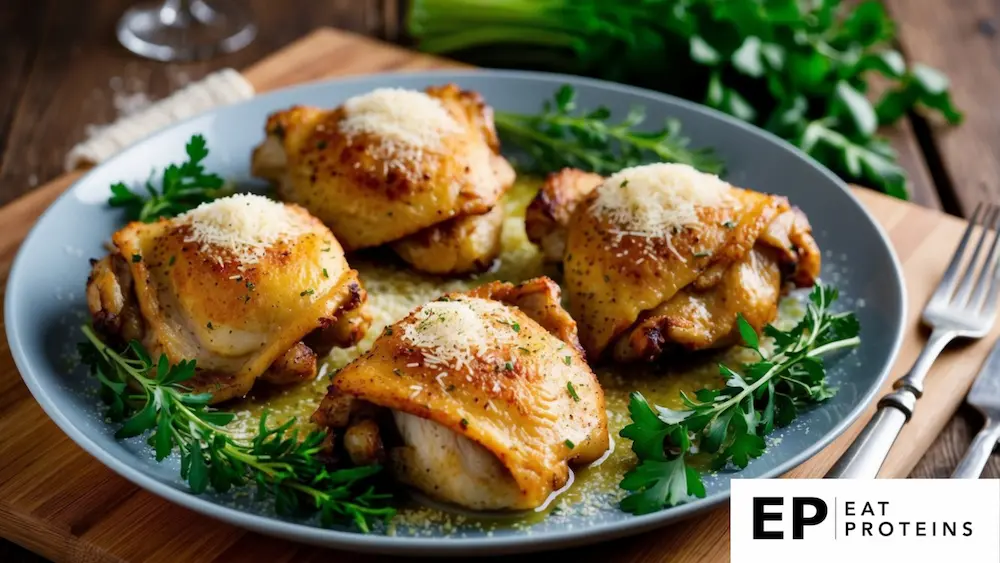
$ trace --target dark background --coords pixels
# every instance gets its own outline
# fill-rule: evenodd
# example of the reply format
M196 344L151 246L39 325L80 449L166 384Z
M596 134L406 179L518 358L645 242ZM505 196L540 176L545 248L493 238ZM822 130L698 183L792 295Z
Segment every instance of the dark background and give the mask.
M149 100L156 100L216 69L225 67L242 68L318 27L336 27L407 45L403 21L405 9L403 0L251 0L260 32L252 45L238 53L200 63L167 65L134 57L116 43L113 25L132 1L120 0L0 0L0 206L62 174L65 154L72 145L84 138L89 128L108 122ZM961 164L971 149L993 163L1000 143L984 142L996 134L994 108L1000 109L993 84L1000 84L994 22L1000 8L991 0L885 0L900 25L903 52L942 68L952 77L955 99L968 116L961 131L943 137L917 117L888 132L914 182L916 202L960 214L968 197L980 197L999 188L975 184L977 171ZM915 469L911 477L948 477L981 423L977 414L963 407ZM0 562L41 561L37 556L0 538ZM1000 456L994 455L984 476L1000 478ZM976 145L966 150L956 144L968 138ZM986 106L976 104L984 99L993 101ZM971 64L981 65L975 70L965 70Z

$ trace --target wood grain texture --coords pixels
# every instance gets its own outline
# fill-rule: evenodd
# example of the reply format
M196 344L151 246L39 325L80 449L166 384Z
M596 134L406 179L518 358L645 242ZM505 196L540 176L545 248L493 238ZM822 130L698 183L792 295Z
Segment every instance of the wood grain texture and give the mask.
M57 0L4 0L0 5L0 108L0 206L62 174L65 153L75 144L85 138L88 128L109 123L144 97L155 100L166 96L182 86L222 67L243 68L319 27L332 25L383 38L394 39L400 34L399 0L337 0L278 2L270 0L248 0L260 25L257 39L243 51L202 62L169 64L139 59L118 45L113 28L121 15L136 0L108 0L76 2ZM331 63L334 68L345 61Z
M1000 197L1000 163L1000 115L996 111L996 93L1000 88L1000 4L990 0L884 0L896 23L901 48L908 59L924 62L944 71L950 77L952 94L956 105L965 112L965 121L961 127L948 127L938 123L927 123L917 118L916 123L931 154L925 155L925 165L929 159L938 190L948 209L967 217L980 201L996 202ZM982 424L981 415L964 405L910 476L918 478L947 478L964 453L971 437ZM1000 478L1000 455L993 455L983 476ZM901 152L901 159L909 171L910 167Z
M379 561L388 559L331 552L264 537L213 521L162 500L116 476L66 438L38 407L19 378L4 339L0 341L0 493L0 535L56 561L242 561L251 558L273 561ZM961 220L863 190L855 192L886 229L906 271L910 312L905 342L891 378L901 375L919 351L924 336L916 325L916 313L928 297L965 225ZM286 79L305 80L336 74L339 63L352 73L362 52L388 69L410 69L449 64L439 59L403 57L401 51L330 30L320 31L246 71L261 90L277 87ZM945 353L929 376L926 395L883 470L883 476L902 477L908 475L958 406L988 348L988 340ZM726 561L729 552L728 509L724 508L673 527L638 537L565 552L566 556L583 561L605 561L613 557L630 562L665 561ZM0 223L6 227L0 239L0 284L4 285L15 250L39 213L75 179L68 175L0 210ZM858 433L861 421L819 454L789 474L795 477L821 477ZM517 561L544 560L545 556L517 557Z
M967 217L979 201L1000 201L1000 112L996 112L997 94L1000 90L1000 38L997 33L1000 22L1000 4L992 0L884 0L896 22L901 47L909 59L923 62L945 72L951 80L951 90L955 105L965 112L965 121L961 127L949 128L930 123L931 141L937 150L941 167L939 180L947 185L937 187L951 190L962 215Z
M393 41L404 41L405 0L326 0L322 2L299 1L290 3L256 0L249 2L256 14L260 32L256 41L243 51L208 61L185 64L165 64L136 58L115 43L113 27L121 13L134 0L104 0L69 4L55 0L7 0L0 14L0 75L6 78L0 82L0 206L62 173L63 157L71 146L84 138L88 128L112 121L130 102L129 96L145 95L154 100L166 96L178 87L223 66L243 67L321 25L330 25ZM900 162L910 175L912 201L928 207L941 208L941 203L910 122L906 121L883 132L899 154ZM372 72L363 62L359 69Z

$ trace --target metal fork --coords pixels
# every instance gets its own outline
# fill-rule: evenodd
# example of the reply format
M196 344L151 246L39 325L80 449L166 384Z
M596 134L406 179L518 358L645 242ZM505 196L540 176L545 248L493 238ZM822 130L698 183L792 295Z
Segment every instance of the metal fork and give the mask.
M827 474L826 478L875 478L903 426L913 414L917 399L922 396L924 379L933 363L947 344L957 337L979 339L989 332L995 322L1000 282L998 278L998 255L1000 245L1000 208L989 204L980 204L976 208L967 228L941 281L923 311L922 322L932 329L927 343L908 373L894 383L894 390L880 400L877 412L855 441ZM969 241L977 237L970 256L966 258ZM976 225L982 226L979 237L973 236Z

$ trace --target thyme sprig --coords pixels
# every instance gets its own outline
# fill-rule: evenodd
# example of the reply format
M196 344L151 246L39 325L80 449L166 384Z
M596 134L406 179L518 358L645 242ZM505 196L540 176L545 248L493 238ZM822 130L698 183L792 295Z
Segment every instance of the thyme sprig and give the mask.
M523 114L497 111L494 118L497 129L505 141L527 153L527 159L515 159L515 166L522 172L543 174L557 171L565 167L578 168L604 175L608 175L627 167L652 162L673 162L687 164L706 172L719 174L723 169L722 163L710 149L688 149L689 141L680 134L680 122L669 118L661 129L652 131L638 130L645 119L644 108L637 106L632 108L621 122L611 123L611 110L602 106L587 112L578 111L574 87L564 85L555 92L552 100L546 100L540 114Z
M377 491L370 479L382 469L377 465L330 471L321 458L324 436L321 431L312 431L300 438L293 419L268 429L266 412L261 418L257 434L247 441L238 440L227 427L235 414L210 408L211 393L191 393L185 385L195 374L195 360L183 361L172 365L164 354L155 363L140 342L133 341L122 351L115 351L98 337L90 326L82 328L86 340L78 344L82 360L99 381L101 398L108 406L107 419L121 424L115 435L118 440L150 433L147 442L154 449L156 461L162 461L176 450L180 456L180 473L194 494L201 494L210 489L224 493L234 488L254 484L259 498L273 497L278 514L302 516L318 513L323 526L352 523L360 530L367 533L376 522L389 520L396 512L388 503L392 496Z

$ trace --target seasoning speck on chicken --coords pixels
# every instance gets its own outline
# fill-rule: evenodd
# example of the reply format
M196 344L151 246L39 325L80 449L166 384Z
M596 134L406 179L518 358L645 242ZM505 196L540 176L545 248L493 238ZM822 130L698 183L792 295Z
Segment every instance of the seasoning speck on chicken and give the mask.
M355 270L350 269L338 242L328 229L299 206L274 202L260 196L238 195L205 204L181 216L152 223L133 222L113 235L113 252L94 264L87 288L88 304L96 326L106 337L119 340L139 339L154 357L164 353L171 363L196 359L198 371L190 383L194 391L211 393L213 403L244 396L258 378L282 385L311 380L317 373L317 355L325 354L334 346L351 346L363 336L370 321L365 306L367 296ZM300 298L299 283L311 285L311 299ZM142 261L126 260L125 256L142 255Z
M563 263L570 310L581 326L581 340L590 358L597 359L609 354L617 361L650 361L674 349L695 350L731 345L738 337L734 320L742 314L757 331L775 318L785 280L801 287L812 285L819 273L820 257L806 217L784 198L734 187L715 176L678 164L654 164L626 169L602 181L579 171L565 170L551 176L531 205L526 219L529 237L545 251L547 259Z
M393 473L400 480L436 498L477 510L528 509L537 507L569 481L570 464L585 464L598 459L608 450L609 440L603 391L581 353L574 322L559 304L559 287L548 278L537 278L518 285L496 282L423 305L382 333L369 351L340 371L312 420L339 435L361 421L335 415L343 411L345 402L382 410L380 429L383 436L396 436L386 455ZM343 442L351 458L364 458L366 452L351 453L352 444ZM565 447L566 439L574 443L572 450Z
M459 296L447 301L435 301L422 306L412 316L412 321L402 323L402 339L420 350L424 365L447 367L461 370L469 366L484 352L492 346L507 344L512 338L508 328L514 323L508 308L499 302L484 299Z
M205 203L177 217L175 222L188 228L185 242L197 243L204 254L224 253L235 261L245 264L256 264L267 250L278 242L292 240L307 231L308 225L303 223L300 216L291 208L262 196L253 194L239 194Z
M492 112L479 95L450 84L421 91L384 88L352 98L332 110L298 106L271 115L266 125L267 138L253 153L253 174L275 182L281 199L299 203L327 224L348 251L387 244L418 270L445 275L487 269L499 252L503 209L499 199L514 183L514 171L499 151L499 142L493 125Z

